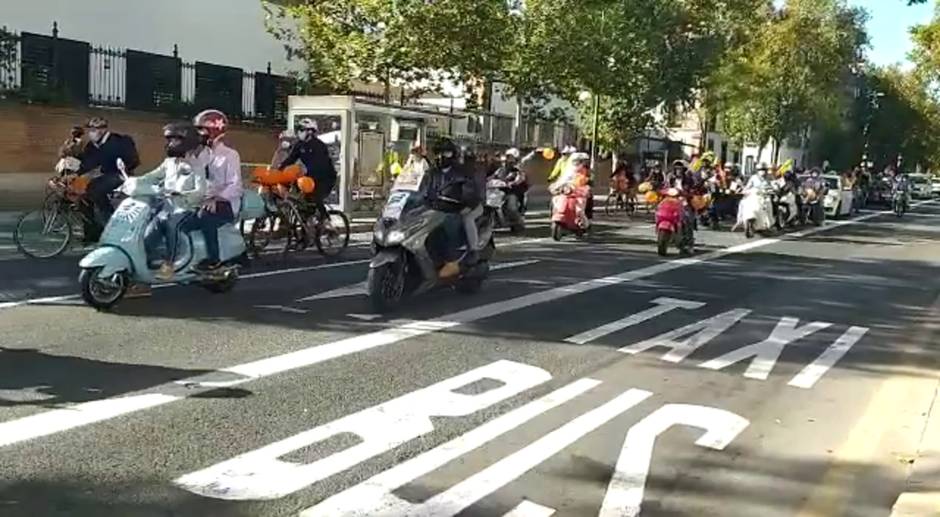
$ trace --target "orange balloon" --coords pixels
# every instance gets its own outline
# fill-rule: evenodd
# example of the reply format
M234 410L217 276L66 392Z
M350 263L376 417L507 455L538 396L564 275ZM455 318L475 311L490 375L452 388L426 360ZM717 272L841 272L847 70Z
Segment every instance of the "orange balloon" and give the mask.
M78 176L68 185L71 192L75 194L82 195L86 192L90 179L86 176Z
M653 204L657 203L659 199L659 195L654 191L648 191L645 195L645 199L648 204Z
M542 151L542 155L545 160L550 161L554 160L556 156L555 150L552 148L547 148Z
M316 183L312 178L304 176L297 179L296 182L301 191L305 194L311 194L315 191Z
M691 202L692 206L695 211L700 211L704 209L708 206L708 200L705 196L697 195L692 198Z

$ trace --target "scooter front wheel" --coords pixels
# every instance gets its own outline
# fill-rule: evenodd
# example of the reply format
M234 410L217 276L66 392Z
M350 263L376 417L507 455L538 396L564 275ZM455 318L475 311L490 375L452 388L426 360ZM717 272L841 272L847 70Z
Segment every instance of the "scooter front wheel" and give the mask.
M99 278L100 268L86 268L81 270L79 277L82 299L90 306L99 310L108 310L114 307L124 296L128 287L128 279L125 273L118 273L107 279Z
M745 224L745 236L749 239L754 237L755 233L755 225L754 220L748 220Z
M368 274L367 287L371 304L374 310L380 313L393 309L400 303L404 293L405 279L403 264L399 262L392 262L370 270Z
M552 222L551 227L551 236L554 241L560 241L562 237L563 230L560 224L556 222Z

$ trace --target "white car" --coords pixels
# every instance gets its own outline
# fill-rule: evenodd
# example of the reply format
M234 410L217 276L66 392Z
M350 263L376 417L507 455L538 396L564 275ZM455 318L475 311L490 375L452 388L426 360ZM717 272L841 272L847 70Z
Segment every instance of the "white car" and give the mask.
M837 218L850 215L853 207L854 197L854 193L852 189L845 186L841 176L828 174L822 176L829 189L824 202L824 206L827 217Z
M940 177L934 177L932 180L931 187L931 191L934 196L936 196L940 195Z
M911 184L912 191L911 192L913 198L918 199L927 199L933 197L933 187L930 178L924 174L910 174L909 177Z

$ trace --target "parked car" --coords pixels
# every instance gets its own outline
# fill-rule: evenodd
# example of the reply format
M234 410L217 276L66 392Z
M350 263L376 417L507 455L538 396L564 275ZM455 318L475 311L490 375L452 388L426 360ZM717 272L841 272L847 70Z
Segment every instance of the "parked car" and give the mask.
M931 193L935 196L940 196L940 177L933 177L931 183Z
M933 189L930 178L924 174L910 174L909 177L911 181L912 191L912 197L916 199L930 199L933 195Z
M878 175L874 177L868 197L867 202L868 205L878 205L886 207L890 207L892 200L892 189L890 181L882 175Z
M827 184L829 189L824 201L824 206L827 217L834 218L850 215L853 207L854 193L852 189L847 187L841 176L825 174L823 177Z

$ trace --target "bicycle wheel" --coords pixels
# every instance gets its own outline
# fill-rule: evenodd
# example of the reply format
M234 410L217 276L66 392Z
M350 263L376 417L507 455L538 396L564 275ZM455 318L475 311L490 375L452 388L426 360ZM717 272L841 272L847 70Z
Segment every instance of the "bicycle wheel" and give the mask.
M67 215L63 210L46 207L40 210L36 210L23 214L18 221L13 235L15 244L20 252L29 257L39 259L46 259L56 257L64 252L72 239L72 228Z
M282 255L286 255L292 251L303 251L309 244L305 222L296 204L292 202L287 202L282 205L280 219L286 236L284 244L282 248Z
M248 222L243 222L243 228L242 232L245 238L246 243L246 247L252 255L256 258L269 246L272 241L277 223L277 217L274 215L266 215L251 222L250 228L247 228Z
M612 193L607 196L605 203L605 215L610 216L618 210L618 206L619 196L613 193Z
M339 255L348 247L350 236L350 223L346 214L338 210L328 210L328 220L319 222L317 214L311 217L315 220L315 244L318 250L323 256L330 257L334 257Z

